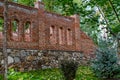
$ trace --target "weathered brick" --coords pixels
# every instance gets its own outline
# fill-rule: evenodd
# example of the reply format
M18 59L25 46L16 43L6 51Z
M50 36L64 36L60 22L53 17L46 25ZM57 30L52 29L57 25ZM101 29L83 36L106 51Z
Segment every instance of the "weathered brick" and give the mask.
M8 14L8 25L7 34L8 44L8 48L25 49L30 49L49 50L54 50L73 51L82 51L85 53L91 53L94 51L95 47L94 43L93 42L90 38L90 37L80 30L79 18L78 14L77 16L76 14L70 17L64 16L62 16L58 14L49 12L44 10L44 4L38 1L39 2L35 2L35 8L26 6L11 2L9 2ZM3 0L0 0L0 16L3 17ZM16 21L17 23L17 27L16 31L13 31L13 21ZM1 32L0 34L0 45L2 48L2 40L3 36ZM25 26L28 22L29 23L29 27L26 29L25 30Z

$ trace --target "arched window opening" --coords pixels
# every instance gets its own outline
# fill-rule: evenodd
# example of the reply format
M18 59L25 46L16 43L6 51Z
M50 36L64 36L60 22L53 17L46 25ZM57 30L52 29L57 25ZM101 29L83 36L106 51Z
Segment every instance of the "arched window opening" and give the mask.
M57 40L56 42L56 32L55 28L56 30L55 26L51 25L53 26L50 26L50 43L52 44L56 44Z
M24 40L26 41L30 41L31 33L30 35L31 31L30 32L31 23L30 22L26 22L24 26L24 33L25 37Z
M51 26L50 27L50 36L53 36L55 27L53 25Z
M4 21L4 20L1 16L0 19L0 38L1 40L3 36L2 31L3 33Z
M71 29L67 29L67 43L68 45L72 45L72 33Z
M14 33L18 33L18 27L19 23L18 20L14 20L12 23L12 30Z
M62 38L64 37L63 34L64 36L63 29L61 26L59 29L59 44L63 44L64 39Z
M12 21L12 34L13 40L18 41L19 39L18 33L19 21L15 19L15 20Z
M0 32L4 31L3 30L4 23L3 25L4 22L4 19L0 17Z

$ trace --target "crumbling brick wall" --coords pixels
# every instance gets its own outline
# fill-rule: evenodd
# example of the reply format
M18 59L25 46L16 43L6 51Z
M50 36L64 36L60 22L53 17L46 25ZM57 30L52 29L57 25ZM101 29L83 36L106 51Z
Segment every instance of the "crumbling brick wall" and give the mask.
M82 51L85 53L91 53L93 52L95 47L93 42L85 33L80 30L79 17L78 15L74 15L70 17L61 16L61 15L45 11L44 6L44 4L38 1L39 2L35 2L35 8L26 6L11 2L8 3L8 25L7 32L8 48L23 49L29 49L48 50L53 50L72 51ZM0 17L4 18L3 17L3 0L0 0ZM0 45L2 48L2 40L3 36L1 31L0 38ZM17 28L14 28L14 26L17 26ZM27 26L29 27L26 27Z

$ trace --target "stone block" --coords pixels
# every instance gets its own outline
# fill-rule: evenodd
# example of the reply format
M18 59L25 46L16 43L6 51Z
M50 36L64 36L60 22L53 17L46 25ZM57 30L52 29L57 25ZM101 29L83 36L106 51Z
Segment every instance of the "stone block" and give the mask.
M0 56L3 55L2 51L1 53L0 51Z
M18 57L14 57L14 62L16 63L20 62L20 58Z
M8 56L8 64L15 62L14 61L14 59L10 56Z

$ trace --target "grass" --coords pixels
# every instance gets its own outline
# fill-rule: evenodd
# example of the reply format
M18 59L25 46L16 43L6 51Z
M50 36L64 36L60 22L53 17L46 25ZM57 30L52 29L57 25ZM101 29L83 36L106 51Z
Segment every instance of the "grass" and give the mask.
M27 72L16 72L12 69L10 69L9 73L8 80L64 80L63 77L62 73L61 73L60 69L49 69L39 70ZM95 77L90 68L91 67L84 66L80 66L77 71L76 75L76 79L74 80L99 80L99 79ZM0 80L3 80L1 76L0 75Z

